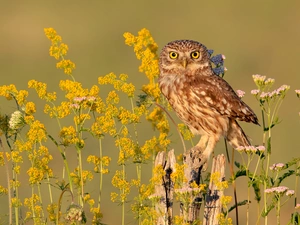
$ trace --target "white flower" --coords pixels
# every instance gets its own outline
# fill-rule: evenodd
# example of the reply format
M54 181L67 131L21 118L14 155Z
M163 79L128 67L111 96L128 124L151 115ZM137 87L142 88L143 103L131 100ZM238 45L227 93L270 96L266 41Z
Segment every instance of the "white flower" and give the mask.
M9 121L9 128L13 130L15 130L19 128L23 121L23 116L22 112L21 112L17 110L16 112L15 110L14 114L13 112Z

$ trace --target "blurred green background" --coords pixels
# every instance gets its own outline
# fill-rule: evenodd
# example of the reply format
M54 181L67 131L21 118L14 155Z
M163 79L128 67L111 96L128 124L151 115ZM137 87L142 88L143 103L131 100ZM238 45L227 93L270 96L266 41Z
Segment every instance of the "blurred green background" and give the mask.
M145 1L141 0L129 1L102 0L84 1L6 1L2 0L0 8L0 85L15 83L18 89L27 89L27 80L34 79L48 83L49 91L58 91L58 81L66 78L62 71L57 70L55 66L56 61L48 55L50 41L45 37L43 28L52 27L62 36L63 40L69 47L68 57L77 65L73 76L87 88L97 83L97 77L111 72L118 73L128 73L130 81L139 86L146 81L145 76L138 72L138 63L132 48L124 44L123 32L130 32L135 34L144 27L150 30L160 49L168 42L177 39L193 39L226 56L225 66L229 69L224 78L236 89L240 89L246 92L244 99L257 113L260 120L259 106L250 92L255 86L252 80L251 74L259 74L274 78L276 88L284 84L290 85L291 89L284 102L280 112L281 124L273 129L273 155L270 163L289 161L292 157L299 157L299 132L300 126L298 113L300 109L294 90L300 88L299 64L300 54L300 2L295 0L285 1L264 0L246 1L199 1L160 0ZM105 203L101 209L104 215L103 223L111 224L120 224L120 207L112 203ZM262 136L260 127L250 124L242 124L246 132L252 139L254 144L261 144ZM0 98L0 113L12 113L15 109L13 105ZM110 174L106 181L103 201L108 202L111 189ZM50 130L55 130L53 121L39 113L38 118L42 120ZM179 153L182 148L175 130L173 137L174 141L171 146ZM111 156L117 156L117 151L113 143L106 146L105 153ZM290 212L293 208L291 204L283 207L283 221L287 221ZM51 166L60 165L61 159L54 147L53 151L54 159ZM0 210L2 214L7 211L6 198L2 196ZM128 224L134 224L135 220L131 217L128 206L126 214ZM223 142L220 142L216 150L217 154L223 152ZM288 180L287 184L293 190L294 184L293 180ZM117 167L115 159L110 168L113 172ZM245 212L240 215L242 225L245 218ZM35 93L30 91L31 99L36 100ZM241 180L242 187L245 191L245 180ZM91 187L90 192L96 192L97 188ZM93 153L93 145L90 143L91 151L87 155ZM0 178L2 185L5 180L4 176ZM144 134L152 133L151 129ZM43 107L41 102L39 110ZM254 220L249 224L255 224Z

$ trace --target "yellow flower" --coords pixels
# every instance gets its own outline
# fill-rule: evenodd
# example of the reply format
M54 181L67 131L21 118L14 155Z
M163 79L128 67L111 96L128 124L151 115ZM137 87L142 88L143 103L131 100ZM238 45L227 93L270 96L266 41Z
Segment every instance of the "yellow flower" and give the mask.
M22 206L21 200L15 197L14 196L11 200L11 203L12 207L17 208L21 206Z
M217 219L218 219L220 225L232 225L232 219L227 217L227 216L225 217L223 213L219 213L221 214L217 215Z
M223 190L227 188L228 188L228 181L221 181L220 176L220 172L216 172L211 174L211 179L214 183L218 189L219 190Z
M44 124L37 120L34 121L34 122L30 124L30 128L28 132L27 133L28 141L32 143L39 143L46 140L47 139L46 134L46 130Z
M60 69L63 69L65 74L70 75L72 74L72 72L75 68L75 64L70 60L62 60L56 64L56 67Z
M187 126L184 124L178 124L178 127L185 141L186 140L191 140L194 136Z
M184 170L186 165L182 164L184 165L179 165L177 162L175 165L175 171L171 174L171 178L174 183L174 188L176 188L177 189L182 187L182 186L187 180L184 174Z
M107 97L106 99L106 103L109 104L118 104L120 99L119 98L118 94L113 90L114 91L111 91L109 92Z
M118 163L121 164L125 164L125 162L126 160L135 156L135 147L136 147L134 143L130 138L124 137L122 138L116 139L115 144L120 149L119 152L119 156Z
M12 98L12 96L17 96L18 92L14 84L10 84L10 85L7 86L7 85L0 86L0 96L4 96L7 100L11 100Z
M46 36L49 40L53 40L57 35L56 31L52 28L45 28L44 31Z
M32 102L27 102L25 106L25 113L28 114L32 114L36 112L35 104Z
M113 202L117 200L115 199L118 197L120 198L120 202L124 203L125 202L126 202L128 194L130 193L130 183L123 178L127 177L125 176L125 172L123 171L116 170L115 174L112 179L112 185L120 190L120 194L119 195L113 192L111 194L111 199Z
M232 196L225 196L225 195L221 197L220 201L223 206L223 207L227 207L227 206L232 200Z
M68 146L68 145L77 143L79 142L79 138L77 136L75 128L72 126L68 126L70 127L63 127L60 132L59 136L60 136L61 139L62 137L62 143L64 146Z
M42 82L39 82L35 80L30 80L28 83L28 88L34 88L36 91L39 97L40 98L49 102L55 101L56 99L56 94L54 91L53 93L47 92L47 84Z

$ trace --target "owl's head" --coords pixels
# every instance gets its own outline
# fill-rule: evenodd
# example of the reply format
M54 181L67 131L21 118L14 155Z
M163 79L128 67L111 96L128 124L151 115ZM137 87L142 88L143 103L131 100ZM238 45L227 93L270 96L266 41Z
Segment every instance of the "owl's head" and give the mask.
M159 63L161 74L161 76L168 74L179 75L191 75L199 74L200 70L207 69L211 69L210 58L209 54L206 47L200 43L196 41L190 40L177 40L169 43L162 49L160 56Z

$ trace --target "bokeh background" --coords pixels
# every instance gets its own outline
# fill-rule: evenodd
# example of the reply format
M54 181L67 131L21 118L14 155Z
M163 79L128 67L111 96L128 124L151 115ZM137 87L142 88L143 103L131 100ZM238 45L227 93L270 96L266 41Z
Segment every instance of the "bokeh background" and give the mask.
M66 78L62 71L56 70L55 65L56 61L48 55L48 49L50 45L49 40L45 37L43 29L47 27L53 27L68 45L69 49L68 57L77 65L73 75L87 88L97 83L97 78L110 72L118 73L127 73L130 80L139 87L147 80L144 75L138 72L139 63L135 57L132 48L125 45L123 35L124 31L136 34L141 28L148 28L161 49L167 42L177 39L193 39L226 56L225 66L229 69L224 78L236 89L240 89L246 92L244 99L260 116L258 104L250 93L255 87L251 75L256 73L276 79L275 88L285 84L291 85L291 89L286 98L279 113L281 122L273 131L273 155L270 163L287 161L294 157L300 157L299 139L300 119L298 113L300 109L299 100L296 96L294 90L300 88L299 64L300 54L300 2L295 0L283 1L264 0L244 1L235 0L221 1L206 1L154 0L150 1L138 0L118 1L114 0L72 1L6 1L2 0L0 10L0 85L16 84L18 89L27 89L27 80L34 79L48 83L49 91L59 91L58 86L59 80ZM111 173L105 182L102 211L104 215L103 222L107 224L120 224L121 207L109 202L109 194L112 189L110 181ZM261 144L262 138L261 127L247 124L241 124L252 139L254 144ZM0 98L0 113L12 113L15 109L13 105ZM282 222L286 223L292 209L292 204L283 207ZM174 129L172 148L179 153L182 148ZM105 151L112 157L117 156L117 150L113 144L107 143ZM40 118L50 130L55 130L53 122L41 113ZM6 197L1 197L0 211L2 216L7 210ZM61 159L57 152L53 149L54 159L51 166L60 165ZM246 180L241 180L239 192L243 199L243 192L246 188ZM128 224L135 224L128 207L126 212ZM216 154L224 152L222 141L216 148ZM291 178L284 184L293 189L294 182ZM109 168L113 171L118 167L115 159ZM240 217L242 225L246 214L241 213ZM34 92L30 91L31 99L36 100ZM90 192L97 192L96 187L90 187ZM90 152L85 154L91 154L94 150L90 143ZM0 177L1 184L5 181L5 176ZM141 134L146 136L150 129ZM250 224L254 224L256 220L251 220Z

